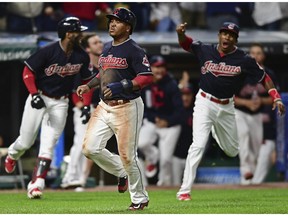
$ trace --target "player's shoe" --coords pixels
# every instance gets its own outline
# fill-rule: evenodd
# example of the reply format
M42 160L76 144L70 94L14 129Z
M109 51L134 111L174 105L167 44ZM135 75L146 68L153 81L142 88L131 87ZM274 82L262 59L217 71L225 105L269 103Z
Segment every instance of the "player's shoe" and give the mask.
M120 177L118 180L118 192L121 193L125 193L123 192L127 191L128 187L128 176L123 176L125 177Z
M137 204L133 203L132 202L128 209L129 210L135 211L136 210L142 210L145 208L143 207L148 207L148 205L149 201L146 202Z
M40 199L42 195L42 193L39 188L31 188L33 189L29 190L27 194L28 198L33 199Z
M190 194L179 194L178 196L177 194L177 199L181 201L190 201L191 199L191 198Z
M45 186L45 180L42 178L37 178L35 182L30 181L27 187L27 194L28 198L33 199L39 199L41 198L43 194L42 192Z
M145 171L145 175L149 178L151 178L156 175L156 174L158 170L156 165L154 164L149 164L148 166L147 164Z
M248 172L244 174L244 176L245 180L249 180L253 178L253 174L250 172Z
M7 173L11 173L15 170L16 164L16 160L14 160L8 155L5 160L5 170Z
M61 183L60 187L64 189L74 189L78 187L82 187L83 185L83 183L78 180L74 180L72 181L65 181Z

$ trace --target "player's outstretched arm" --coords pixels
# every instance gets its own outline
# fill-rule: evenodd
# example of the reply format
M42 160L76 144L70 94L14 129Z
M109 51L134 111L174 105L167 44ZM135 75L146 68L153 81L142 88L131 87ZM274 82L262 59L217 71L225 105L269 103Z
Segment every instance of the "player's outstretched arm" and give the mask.
M183 23L177 26L176 29L177 34L178 38L179 45L185 50L188 51L190 51L190 46L193 41L191 37L190 37L185 34L186 28L187 23L185 23L187 22Z

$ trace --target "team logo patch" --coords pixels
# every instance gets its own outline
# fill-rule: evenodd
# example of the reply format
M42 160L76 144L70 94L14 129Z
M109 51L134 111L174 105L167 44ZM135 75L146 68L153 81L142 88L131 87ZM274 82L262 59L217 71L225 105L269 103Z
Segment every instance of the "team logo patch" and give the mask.
M228 25L228 28L234 30L235 24L232 24L232 23Z
M147 67L150 67L150 64L146 55L143 57L143 59L142 64Z
M207 61L203 64L205 65L201 67L201 73L204 74L211 72L210 73L217 77L220 76L236 76L240 74L241 72L241 68L240 66L226 65L226 63L225 62L221 62L218 64L211 61Z

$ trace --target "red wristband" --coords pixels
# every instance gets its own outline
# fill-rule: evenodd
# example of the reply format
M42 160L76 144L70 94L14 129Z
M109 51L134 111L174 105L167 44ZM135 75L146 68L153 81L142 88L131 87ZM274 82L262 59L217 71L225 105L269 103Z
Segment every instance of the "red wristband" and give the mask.
M277 101L279 101L280 100L281 102L281 97L278 92L275 88L273 88L268 91L269 94L272 98L274 102Z

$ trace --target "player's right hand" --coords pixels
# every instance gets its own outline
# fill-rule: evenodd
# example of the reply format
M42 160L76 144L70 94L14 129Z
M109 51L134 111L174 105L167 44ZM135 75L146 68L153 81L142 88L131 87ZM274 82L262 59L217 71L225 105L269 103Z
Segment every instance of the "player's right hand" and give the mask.
M179 34L184 34L186 30L187 22L186 22L184 23L183 23L177 26L176 28L176 32Z
M35 94L33 94L32 97L31 104L32 108L39 109L40 109L46 106L44 101L41 96L37 93Z
M78 98L79 96L82 101L83 97L83 94L89 92L90 91L90 87L89 89L88 85L81 85L80 87L79 85L76 91L76 92L78 96Z
M277 100L279 101L275 101L273 104L272 110L275 110L277 106L278 109L277 114L280 116L284 116L286 112L286 110L285 106L281 100Z

